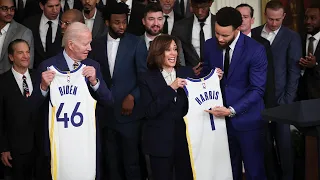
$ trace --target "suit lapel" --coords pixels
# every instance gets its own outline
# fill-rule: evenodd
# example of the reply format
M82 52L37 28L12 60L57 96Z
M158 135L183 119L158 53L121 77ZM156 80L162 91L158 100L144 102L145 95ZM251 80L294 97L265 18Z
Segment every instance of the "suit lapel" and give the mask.
M123 60L126 59L125 56L126 55L123 50L125 50L127 48L126 41L127 37L125 33L124 37L121 38L119 43L119 47L118 48L116 57L115 62L113 74L112 78L113 76L114 78L117 72L118 72L120 67Z
M215 37L215 24L216 20L214 15L213 14L209 14L211 15L211 27L212 37Z
M193 15L191 19L190 17L190 21L186 25L185 27L189 27L191 28L187 28L186 35L187 41L189 45L190 43L191 47L192 53L195 59L196 58L198 62L199 57L200 58L195 49L193 45L192 44L192 37L193 25L194 17Z
M244 35L240 32L239 31L240 35L239 38L236 44L234 51L232 55L231 61L228 74L228 78L227 79L231 76L235 68L236 68L238 63L241 62L241 58L244 51Z
M17 26L14 20L12 20L12 22L9 26L7 33L7 34L4 41L3 46L1 53L1 55L0 59L3 59L4 54L6 54L6 51L4 51L5 48L6 50L8 46L11 41L13 40L13 36L14 36L16 32Z
M56 66L59 70L64 71L70 71L70 70L68 66L65 58L64 57L62 52L58 54L56 58Z
M100 18L101 16L100 12L96 9L97 13L96 11L96 16L94 22L92 32L92 37L94 38L98 35L101 23L102 19Z
M24 97L23 94L22 94L20 89L14 76L11 69L9 70L8 79L8 84L9 88L11 86L12 89L15 94L20 95L17 97Z
M40 25L41 15L38 15L36 20L35 21L33 25L34 26L32 32L36 32L38 33L33 33L34 39L34 45L35 51L39 53L44 59L45 57L45 53L40 36L39 27Z
M271 45L273 47L277 47L278 45L279 44L280 44L283 39L281 38L283 33L284 33L284 29L283 28L285 27L281 27L279 31L275 37L274 40Z

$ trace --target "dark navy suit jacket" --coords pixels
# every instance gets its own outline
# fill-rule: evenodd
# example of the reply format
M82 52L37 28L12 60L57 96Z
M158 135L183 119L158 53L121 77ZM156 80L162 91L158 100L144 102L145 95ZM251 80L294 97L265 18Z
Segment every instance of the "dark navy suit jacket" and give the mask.
M174 135L175 123L179 121L183 122L183 117L188 113L188 99L183 89L179 88L177 92L167 85L159 69L154 70L150 70L144 73L139 76L139 84L141 95L142 112L145 119L142 132L142 144L143 152L150 155L166 157L171 155L173 153L174 141ZM177 69L176 70L176 77L185 78L194 75L190 67L182 67ZM176 101L173 100L176 96Z
M265 124L261 116L261 112L264 108L264 103L263 98L265 89L267 74L267 60L265 48L261 44L241 33L235 47L232 57L227 78L225 75L221 81L221 89L224 89L224 96L226 103L225 107L232 106L236 112L236 116L229 119L235 129L241 131L253 130L261 127ZM217 67L223 70L223 50L217 45L216 38L211 38L205 42L204 68L202 72L202 76L208 74L212 68L213 69Z

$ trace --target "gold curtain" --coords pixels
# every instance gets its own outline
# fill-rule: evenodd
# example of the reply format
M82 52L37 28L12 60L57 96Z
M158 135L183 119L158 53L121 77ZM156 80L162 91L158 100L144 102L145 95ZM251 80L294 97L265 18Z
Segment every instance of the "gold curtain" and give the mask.
M271 0L261 0L261 24L265 24L266 21L264 13L265 11L265 7L267 3L268 2Z

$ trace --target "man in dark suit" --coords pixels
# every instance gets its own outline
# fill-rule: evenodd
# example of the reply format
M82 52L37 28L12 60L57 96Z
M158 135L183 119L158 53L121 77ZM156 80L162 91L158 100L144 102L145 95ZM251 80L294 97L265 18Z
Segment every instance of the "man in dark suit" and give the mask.
M161 32L164 34L168 34L170 35L172 31L172 29L175 23L180 20L184 18L181 16L173 10L174 4L176 0L161 0L159 1L162 8L164 19L163 31Z
M217 68L223 69L224 73L221 82L222 95L224 100L223 107L214 107L208 111L217 117L225 117L227 129L229 146L233 175L233 179L238 180L242 179L242 160L243 162L247 179L253 179L266 180L264 165L264 148L265 130L266 122L262 120L261 112L264 108L263 95L264 95L267 73L267 61L266 52L263 46L240 32L239 28L242 23L242 18L240 12L231 7L226 7L219 10L216 15L215 33L215 37L205 42L205 53L203 69L201 73L202 76L206 75L211 70Z
M85 23L91 31L92 33L92 37L93 39L101 37L107 34L107 28L103 19L102 14L96 7L97 3L98 0L81 0L81 1L83 5L83 10L82 10Z
M214 35L215 16L210 13L210 8L213 2L212 0L191 0L192 8L195 15L190 17L179 21L175 23L171 34L179 38L181 42L185 58L186 65L194 67L198 65L203 61L203 54L204 44L205 40L212 38Z
M105 18L108 29L108 34L92 42L92 50L89 56L100 63L103 77L111 91L115 102L112 107L98 107L98 115L101 120L102 128L102 136L104 147L103 147L106 163L106 167L107 179L118 180L126 179L129 180L141 180L139 161L138 143L140 139L139 134L138 107L140 95L139 89L137 83L137 79L138 73L146 70L146 64L147 50L143 39L126 32L127 24L127 19L129 10L127 5L123 3L118 3L106 9Z
M30 29L33 33L35 50L34 63L34 68L37 68L42 61L55 55L61 51L61 41L62 37L61 32L61 28L59 24L59 18L58 18L60 11L60 0L40 0L39 6L42 10L42 14L39 14L28 18L24 21L24 25Z
M44 142L46 159L45 157L43 168L43 172L48 170L48 158L50 154L49 147L48 124L48 114L49 92L50 94L49 86L55 75L54 71L46 69L52 65L53 65L58 69L64 71L70 71L74 69L81 64L85 64L86 66L83 70L83 75L88 81L87 83L89 91L93 98L97 100L97 104L101 106L109 106L113 103L113 99L110 90L108 89L100 71L100 65L95 61L86 57L91 49L91 45L90 45L92 38L90 31L85 24L78 22L73 22L67 29L64 35L63 45L64 47L64 51L42 62L39 66L38 70L42 75L42 79L41 84L39 79L36 87L41 89L41 94L47 98L43 105L41 110L43 114L41 115L42 121L41 126L45 128ZM97 179L100 179L100 171L99 166L100 160L99 156L100 152L99 145L99 140L97 140L97 175L96 173ZM99 120L98 118L97 129L97 139L99 139ZM47 179L48 177L43 178Z
M264 100L265 108L271 108L276 106L275 87L274 71L273 58L269 41L260 36L252 36L251 31L251 27L254 22L254 10L251 5L245 4L240 4L235 8L240 12L242 16L242 24L240 27L240 31L244 34L254 39L265 47L268 61L267 78L266 87L264 96ZM267 132L266 146L265 157L265 162L266 174L269 180L278 179L278 174L277 174L279 166L277 159L276 152L273 144L272 139Z
M4 165L11 168L12 176L13 180L31 180L36 157L36 146L35 137L37 111L44 99L40 93L36 92L41 90L35 87L34 72L28 69L30 62L30 49L27 41L20 39L16 39L9 44L8 51L10 60L13 64L12 68L0 76L0 83L6 84L0 87L0 130L1 134L0 137L1 159Z
M145 5L141 3L137 0L107 0L107 5L105 6L111 6L107 9L112 9L112 6L118 3L121 2L127 4L130 10L128 15L128 19L127 32L133 34L137 36L139 36L143 35L144 31L144 27L141 21L142 17L143 19L143 14L145 6Z
M8 53L8 46L10 42L16 39L23 39L27 41L29 45L30 49L30 68L34 67L33 66L34 58L34 43L33 36L31 30L13 20L13 17L15 13L14 8L13 1L11 0L0 0L0 5L2 8L0 15L0 29L2 36L1 34L0 45L0 74L4 73L10 69L12 65L9 60Z
M23 23L26 18L40 13L42 12L41 8L39 6L39 1L37 0L15 0L13 1L16 8L14 19L19 23Z
M319 44L320 36L320 4L313 4L306 10L305 15L305 20L304 22L307 33L303 35L302 40L302 47L303 56L300 60L299 63L302 68L302 76L300 79L298 95L299 100L303 100L310 99L320 98L320 84L319 77L320 67L318 63L320 63L320 42Z
M193 12L191 12L190 7L190 0L175 0L174 7L174 12L175 12L180 16L183 18L187 18L193 16Z
M275 73L275 84L277 105L291 103L295 100L297 91L298 83L300 75L300 70L298 62L301 57L301 41L299 35L295 32L286 27L282 26L282 23L285 16L284 8L280 1L271 1L267 3L265 10L265 15L267 20L266 24L253 29L251 33L255 36L262 36L270 42L273 56ZM282 172L282 179L293 179L293 151L292 146L290 126L288 125L277 123L271 123L273 133L272 135L275 140L279 155Z

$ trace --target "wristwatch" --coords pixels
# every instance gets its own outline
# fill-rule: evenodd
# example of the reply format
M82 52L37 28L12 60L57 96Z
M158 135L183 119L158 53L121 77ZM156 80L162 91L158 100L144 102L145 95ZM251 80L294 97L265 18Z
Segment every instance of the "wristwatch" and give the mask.
M235 116L236 115L236 111L230 106L228 108L230 111L230 113L228 117L230 117L230 118Z

